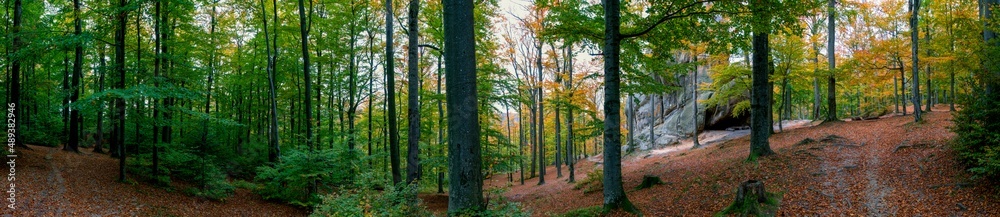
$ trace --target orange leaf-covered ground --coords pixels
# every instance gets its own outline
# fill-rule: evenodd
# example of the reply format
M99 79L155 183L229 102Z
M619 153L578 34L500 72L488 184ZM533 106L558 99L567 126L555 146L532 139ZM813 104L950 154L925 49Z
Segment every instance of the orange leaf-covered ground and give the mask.
M825 123L818 126L795 129L772 135L770 142L777 155L760 159L758 163L745 163L749 150L749 137L744 137L699 149L674 152L664 155L641 154L627 157L623 162L624 185L630 200L647 216L709 216L729 205L740 182L750 179L763 180L768 191L783 193L778 216L1000 216L1000 195L995 188L981 182L968 179L968 175L955 159L955 155L949 146L953 133L949 131L952 116L946 107L939 107L933 112L925 114L925 123L913 124L913 116L894 116L875 120ZM547 184L538 187L536 179L526 180L526 185L514 184L506 195L511 200L523 203L536 216L547 216L585 207L600 205L603 201L600 191L585 194L566 183L567 176L556 179L555 167L549 167L546 178ZM658 175L666 184L638 191L631 190L641 183L643 175ZM578 163L577 179L582 181L595 164L589 160ZM486 182L492 186L507 186L506 176L498 176ZM808 137L816 142L795 145ZM613 216L627 216L616 212Z
M245 189L237 189L234 195L223 202L218 202L185 195L179 190L169 192L163 188L154 187L143 183L131 184L117 182L118 172L118 161L105 154L95 154L81 148L80 154L63 151L59 148L28 145L34 150L17 149L16 168L16 209L12 210L6 207L9 203L4 199L2 216L27 216L226 216L304 216L309 213L303 210L273 202L264 201L261 197Z

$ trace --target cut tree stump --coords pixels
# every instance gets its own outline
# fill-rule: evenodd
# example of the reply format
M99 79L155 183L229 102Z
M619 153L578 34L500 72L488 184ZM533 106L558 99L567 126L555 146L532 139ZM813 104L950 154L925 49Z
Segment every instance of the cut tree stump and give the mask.
M659 185L664 183L662 181L658 176L644 175L643 178L642 182L638 187L637 185L636 190L639 190L651 187L655 185Z
M749 180L740 184L737 190L733 203L718 214L721 215L752 216L774 216L777 210L780 196L767 192L762 181L754 180Z

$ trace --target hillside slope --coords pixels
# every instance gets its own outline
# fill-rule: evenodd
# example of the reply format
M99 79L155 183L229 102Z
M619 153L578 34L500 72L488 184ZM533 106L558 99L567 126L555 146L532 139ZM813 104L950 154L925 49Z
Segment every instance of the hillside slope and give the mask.
M756 163L744 163L749 150L748 136L699 149L679 151L663 155L643 154L627 157L623 162L624 185L630 200L648 216L709 216L729 205L740 182L750 179L763 180L768 191L784 193L778 215L803 216L840 216L844 215L879 216L952 216L956 215L987 216L1000 216L1000 195L995 188L969 180L948 145L954 134L947 129L951 124L951 115L945 107L939 107L934 112L926 113L925 124L912 124L913 116L895 116L876 120L828 123L817 126L790 130L771 136L771 147L778 155L761 159ZM536 179L526 180L526 185L513 184L505 196L514 201L521 202L537 216L548 216L586 207L601 205L602 199L600 190L586 194L566 182L567 176L556 179L554 168L549 166L545 185L538 186ZM644 175L658 176L666 183L642 190L634 190L640 183ZM577 173L577 180L585 180L588 172L594 170L595 162L581 161ZM491 186L508 186L505 175L488 181Z
M32 150L17 149L16 168L16 209L12 210L5 207L0 215L27 216L227 216L305 216L307 212L289 206L271 202L263 201L261 197L245 189L237 189L235 194L222 203L189 196L178 190L172 192L145 184L130 184L117 182L118 172L118 160L110 158L105 154L94 154L88 149L79 154L63 151L59 148L29 145ZM10 203L5 198L4 207Z

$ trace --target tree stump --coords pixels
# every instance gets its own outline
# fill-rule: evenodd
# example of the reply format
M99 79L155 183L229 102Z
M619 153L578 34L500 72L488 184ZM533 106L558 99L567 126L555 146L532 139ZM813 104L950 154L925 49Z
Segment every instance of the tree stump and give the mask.
M636 187L636 191L637 190L648 188L653 186L654 185L658 185L663 184L662 180L657 176L648 175L644 175L642 182L639 186Z
M723 210L720 214L725 215L734 214L738 216L747 216L751 215L758 216L774 216L778 206L777 196L767 192L763 182L756 180L749 180L740 184L735 195L734 201L730 206Z

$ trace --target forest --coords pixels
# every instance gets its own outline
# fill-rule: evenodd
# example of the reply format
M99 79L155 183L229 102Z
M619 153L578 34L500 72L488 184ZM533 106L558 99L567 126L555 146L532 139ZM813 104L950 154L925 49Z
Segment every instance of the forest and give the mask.
M2 0L4 8L0 42L7 125L3 214L17 216L713 216L804 216L827 215L908 216L1000 215L1000 38L1000 0L481 0Z

